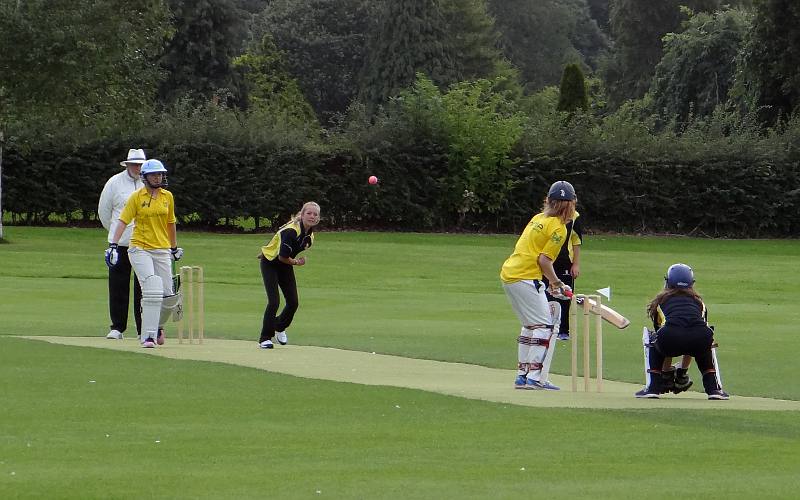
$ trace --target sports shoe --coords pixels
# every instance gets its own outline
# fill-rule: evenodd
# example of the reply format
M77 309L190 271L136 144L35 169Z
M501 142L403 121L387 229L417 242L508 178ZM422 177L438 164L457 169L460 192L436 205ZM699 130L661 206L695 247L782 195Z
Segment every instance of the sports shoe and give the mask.
M274 346L273 342L269 339L259 343L259 347L263 349L272 349Z
M557 391L561 389L557 386L553 385L550 381L540 382L529 378L527 381L527 389L536 390L546 390Z
M566 332L561 332L557 334L557 339L560 340L565 341L570 339L570 334Z
M649 387L645 387L645 388L635 393L635 398L641 398L658 399L660 395L660 392L654 390Z
M727 393L720 389L721 390L716 390L712 392L708 393L708 399L711 400L727 400L731 397Z
M525 388L529 390L538 390L542 388L539 383L539 382L531 378L526 378L526 384Z
M514 385L515 389L525 389L526 387L526 377L523 375L518 375L515 381Z
M145 348L154 348L156 344L155 343L152 338L153 337L149 337L143 342L142 343L142 347Z
M107 334L106 339L121 340L123 339L123 333L115 329L113 329Z
M156 341L158 345L163 345L165 341L165 333L163 328L159 328L158 331L157 339Z
M282 345L287 345L288 341L287 335L285 331L279 331L281 332L276 332L275 336L278 343Z

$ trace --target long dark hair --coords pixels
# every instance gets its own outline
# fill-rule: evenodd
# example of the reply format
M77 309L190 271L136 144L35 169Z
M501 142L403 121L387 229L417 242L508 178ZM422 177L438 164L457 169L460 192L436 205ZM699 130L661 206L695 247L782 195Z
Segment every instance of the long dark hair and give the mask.
M669 299L676 296L689 296L696 300L698 303L702 304L702 297L695 291L693 287L687 288L665 288L657 294L647 306L647 311L648 315L654 322L658 322L658 307Z

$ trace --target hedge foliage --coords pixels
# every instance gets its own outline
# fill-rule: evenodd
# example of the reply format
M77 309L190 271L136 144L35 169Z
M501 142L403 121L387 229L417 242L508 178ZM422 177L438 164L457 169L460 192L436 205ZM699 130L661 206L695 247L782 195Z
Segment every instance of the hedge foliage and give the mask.
M441 144L420 138L398 137L396 141L382 141L365 150L338 149L334 151L226 146L218 144L160 145L158 157L168 166L170 189L174 194L180 223L205 227L224 226L242 218L255 217L262 228L285 220L307 200L320 202L326 226L333 228L376 228L398 230L464 230L516 232L538 211L549 184L555 179L569 179L579 194L579 207L590 231L666 233L721 237L797 237L800 233L800 168L796 161L739 162L722 152L717 157L685 162L670 160L630 161L614 156L587 158L576 155L541 155L517 161L511 168L511 191L500 210L493 212L463 212L462 205L441 202L458 198L447 192L448 154ZM3 207L20 223L42 223L55 216L96 221L97 202L106 178L122 169L118 165L132 142L99 142L59 151L56 147L23 151L10 147L3 156ZM381 179L376 187L365 182L370 174Z
M563 178L575 184L580 208L588 231L664 233L720 237L800 237L800 114L765 130L751 114L744 115L720 105L711 115L687 122L679 133L672 127L660 131L659 117L646 114L647 100L632 101L610 115L597 108L569 113L556 111L558 91L546 91L521 99L504 85L503 79L462 82L442 91L422 74L415 83L374 115L357 105L329 129L288 125L282 116L258 111L244 113L211 103L198 109L181 104L153 118L146 129L99 133L94 135L63 127L45 134L34 122L6 144L3 161L3 210L11 213L13 222L34 224L77 219L95 225L98 197L107 178L121 170L119 163L132 145L165 162L180 224L206 228L235 227L275 228L309 200L320 202L326 227L398 230L518 232L539 209L550 183ZM371 174L380 178L377 186L366 183Z

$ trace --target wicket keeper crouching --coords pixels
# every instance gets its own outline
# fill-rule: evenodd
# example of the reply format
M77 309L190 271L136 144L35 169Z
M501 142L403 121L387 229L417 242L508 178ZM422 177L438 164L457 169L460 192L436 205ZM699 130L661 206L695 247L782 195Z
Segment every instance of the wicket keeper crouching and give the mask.
M687 389L691 384L686 371L688 364L685 358L683 364L677 367L674 374L664 370L665 360L672 357L686 355L694 357L702 376L703 385L709 400L727 400L730 396L723 391L718 366L712 328L707 325L707 311L704 303L693 287L695 281L692 269L684 264L675 264L669 268L665 277L665 288L649 303L648 312L657 330L654 340L646 331L643 336L647 386L635 394L637 398L658 398L660 394L671 390L677 393Z

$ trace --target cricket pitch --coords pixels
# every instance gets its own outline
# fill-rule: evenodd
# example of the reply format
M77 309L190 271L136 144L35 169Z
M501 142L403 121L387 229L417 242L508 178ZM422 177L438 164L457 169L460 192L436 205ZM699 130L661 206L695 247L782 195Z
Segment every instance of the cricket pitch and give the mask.
M642 385L604 380L602 393L594 392L594 379L590 392L582 392L583 380L579 378L579 392L570 392L570 376L551 375L551 382L561 387L561 391L516 390L512 385L517 371L465 364L427 360L322 347L289 345L285 346L276 345L273 350L263 350L253 341L205 339L203 344L178 344L175 339L169 339L167 344L153 349L142 349L136 339L110 340L100 337L26 336L22 338L65 345L116 350L183 360L207 361L242 366L307 378L309 366L324 366L326 369L314 372L314 378L349 383L407 388L472 399L534 407L612 409L658 409L671 408L786 411L800 411L800 401L738 396L734 394L729 401L709 401L704 393L691 391L677 395L666 395L659 399L635 399L634 394Z

